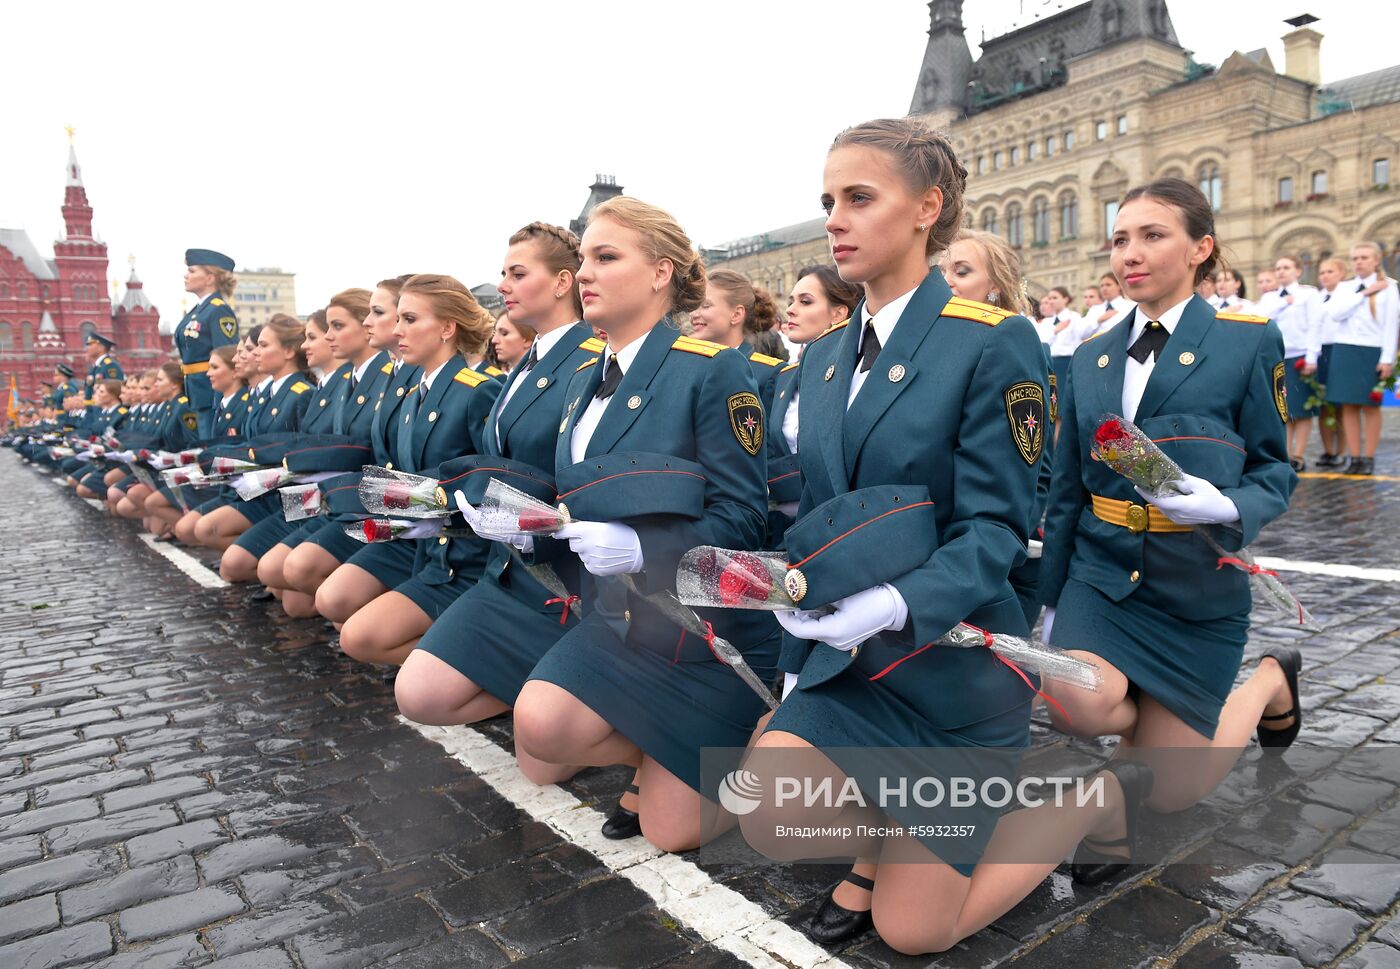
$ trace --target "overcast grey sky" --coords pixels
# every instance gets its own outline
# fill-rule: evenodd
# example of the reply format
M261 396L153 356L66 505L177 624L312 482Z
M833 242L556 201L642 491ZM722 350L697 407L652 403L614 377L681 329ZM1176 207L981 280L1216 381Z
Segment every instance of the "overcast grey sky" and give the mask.
M0 226L25 228L44 252L59 233L67 125L72 125L98 233L109 243L113 275L125 279L129 253L164 317L179 315L184 248L203 245L227 252L243 267L278 266L296 272L299 310L306 314L342 288L409 271L449 272L470 285L497 279L508 233L534 218L564 223L578 213L595 172L613 173L628 193L672 210L699 244L711 245L817 216L821 161L834 133L853 122L906 112L925 46L928 10L923 0L712 0L695 4L664 0L462 2L237 0L220 6L150 0L35 2L5 4L5 125L0 150ZM1371 0L1168 0L1179 39L1203 61L1219 64L1232 50L1265 47L1282 69L1281 18L1310 10L1322 19L1324 81L1395 64L1396 12ZM1073 0L968 0L965 18L970 42L1066 6Z

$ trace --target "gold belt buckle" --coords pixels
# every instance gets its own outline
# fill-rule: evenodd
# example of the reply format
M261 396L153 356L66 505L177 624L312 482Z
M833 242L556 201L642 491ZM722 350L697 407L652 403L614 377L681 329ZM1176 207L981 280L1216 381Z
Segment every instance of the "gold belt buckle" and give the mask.
M1126 526L1131 534L1138 534L1148 530L1149 516L1146 506L1130 503L1126 511Z

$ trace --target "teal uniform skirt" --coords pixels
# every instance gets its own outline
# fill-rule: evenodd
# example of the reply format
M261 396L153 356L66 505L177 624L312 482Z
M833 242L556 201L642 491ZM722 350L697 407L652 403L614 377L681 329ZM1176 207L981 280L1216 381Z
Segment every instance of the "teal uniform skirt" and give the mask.
M300 528L302 522L298 521L288 522L280 512L271 513L256 522L239 536L234 544L248 552L255 558L260 558Z
M791 691L766 727L795 734L824 752L859 785L867 804L879 804L879 777L952 774L977 778L978 784L997 777L1015 787L1021 754L1030 745L1030 712L1034 691L986 650L932 646L921 653L912 642L893 643L902 634L881 634L878 638L897 646L904 657L893 669L876 669L868 664L866 651L840 674L813 687ZM915 830L940 825L971 825L972 835L955 839L935 834L916 837L925 848L964 876L970 876L989 841L1002 809L980 802L969 807L886 807L890 818ZM905 679L898 667L921 662L947 664L949 689L979 692L987 713L972 721L941 726L939 691L922 688L927 678ZM898 750L911 751L912 763L898 763Z
M562 622L561 604L531 608L503 588L494 576L486 575L452 604L421 640L417 647L444 661L495 699L514 706L521 688L542 657L579 621L576 606Z
M1248 614L1204 621L1186 621L1142 602L1140 596L1130 596L1115 603L1086 583L1070 578L1060 595L1052 632L1052 645L1093 653L1119 669L1130 682L1130 696L1142 693L1152 697L1202 736L1213 740L1221 709L1233 686L1242 661L1249 625Z
M1297 364L1305 359L1302 355L1285 359L1285 381L1289 420L1296 420L1314 417L1319 413L1320 407L1309 408L1304 405L1313 392L1304 382Z
M459 574L448 581L440 583L428 583L415 574L392 589L408 598L416 605L435 623L466 593L476 585L476 575Z
M735 768L759 718L767 711L764 702L730 669L715 659L676 663L667 655L639 646L629 645L595 612L567 632L541 659L528 678L550 682L571 693L683 782L712 802L718 797L717 787L706 791L701 785L701 748L733 748ZM748 647L736 642L751 667L765 683L774 681L781 637L775 632L762 642Z
M347 535L344 530L344 526L352 523L335 520L330 520L327 526L307 536L304 541L317 546L329 554L338 562L345 563L359 552L365 549L366 545Z
M279 543L293 549L305 542L329 525L334 524L331 519L324 517L315 517L309 519L301 520L293 523L298 526L296 530L282 539Z
M369 573L388 589L395 589L413 577L416 548L414 540L396 540L382 543L364 544L345 536L346 540L357 545L358 549L342 562L354 565Z
M1328 403L1376 406L1370 396L1379 379L1376 368L1380 360L1380 348L1337 343L1331 345L1326 384L1326 399Z

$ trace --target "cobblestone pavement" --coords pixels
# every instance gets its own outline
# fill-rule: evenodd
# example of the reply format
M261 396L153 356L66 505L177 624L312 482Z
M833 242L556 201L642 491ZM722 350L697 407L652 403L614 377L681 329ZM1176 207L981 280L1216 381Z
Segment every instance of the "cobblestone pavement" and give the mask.
M626 781L619 770L587 771L560 790L510 787L508 724L423 733L396 720L391 687L332 648L324 623L275 620L241 588L202 589L138 539L132 528L61 494L42 474L0 454L0 549L9 568L0 577L0 967L247 967L628 966L722 967L811 965L826 955L793 934L841 871L831 866L715 863L587 838ZM1229 863L1158 865L1089 891L1073 885L1063 868L990 929L940 957L902 958L869 935L834 954L831 964L858 967L1192 967L1381 969L1400 966L1400 778L1362 768L1338 755L1288 759L1286 768L1256 771L1256 790L1223 787L1192 820L1182 859L1210 841L1227 845ZM1300 742L1313 748L1400 748L1400 686L1386 680L1400 665L1400 582L1283 572L1326 629L1304 636L1257 611L1249 654L1281 641L1304 641L1307 720ZM1254 547L1257 552L1291 559L1385 567L1399 565L1400 430L1392 419L1375 480L1307 477L1289 514ZM1091 765L1104 749L1066 741L1040 724L1035 743ZM1180 823L1153 817L1154 834L1181 836ZM727 935L726 920L747 921L742 940Z

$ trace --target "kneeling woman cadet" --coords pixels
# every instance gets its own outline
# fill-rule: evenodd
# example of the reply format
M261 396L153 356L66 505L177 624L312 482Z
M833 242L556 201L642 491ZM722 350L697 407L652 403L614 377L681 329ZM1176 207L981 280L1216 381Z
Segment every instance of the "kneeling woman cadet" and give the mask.
M397 676L395 690L400 712L419 723L450 725L475 722L510 710L538 659L577 622L578 610L547 589L514 560L509 544L494 543L480 580L438 617ZM578 238L566 230L537 221L511 236L498 289L505 300L512 325L530 327L537 335L526 358L514 367L487 424L483 454L540 469L551 480L566 392L576 371L604 348L584 324L575 277L580 262ZM524 773L538 784L563 780L578 768L539 764L517 747L517 758ZM456 486L446 479L442 485L450 496Z
M369 348L386 355L374 384L363 405L359 404L357 390L354 416L347 434L358 434L367 419L372 464L391 469L403 466L397 455L397 417L410 389L418 385L420 370L398 358L398 338L395 333L398 322L397 304L401 287L412 275L404 275L379 281L370 297L368 314L364 322ZM345 533L342 522L328 516L326 525L306 535L286 557L282 565L282 577L290 588L310 599L313 611L318 589L337 568L365 546ZM358 487L358 475L327 481L325 490ZM364 602L344 604L348 614Z
M258 336L256 354L259 371L265 378L252 398L245 420L244 436L250 443L261 435L296 432L311 400L313 387L304 374L306 363L302 348L306 329L299 320L279 315L263 326ZM269 515L281 512L280 498L274 493L246 501L234 500L203 515L196 527L196 538L205 546L224 551L246 530Z
M207 378L214 393L215 409L213 413L210 436L198 443L205 445L223 442L236 434L243 421L247 406L247 394L244 384L233 364L237 351L231 344L211 349L208 361ZM163 523L164 542L172 537L179 538L179 523L195 511L183 512L170 485L163 485L146 500L146 509L150 517ZM185 502L197 505L200 501L196 490L188 486L181 486Z
M949 245L962 222L966 172L944 137L909 119L870 121L840 134L826 160L823 197L829 238L841 277L864 285L865 299L854 322L807 345L802 368L803 420L828 432L802 448L803 514L787 534L786 549L795 566L784 583L797 599L834 605L833 613L782 612L786 696L757 742L754 770L772 772L762 748L906 748L1001 749L1014 757L1028 745L1032 689L988 649L941 648L934 642L963 619L987 630L1024 634L1027 626L1007 575L1024 556L1034 511L1048 377L1041 344L1029 320L955 295L929 260ZM1026 821L979 805L974 844L897 832L856 849L862 860L816 914L808 931L821 942L843 941L874 925L889 946L909 954L945 950L998 918L1028 894L1088 830L1113 824L1122 800L1119 785L1105 778L1103 806ZM906 572L853 594L832 592L871 580L905 547L932 546L932 555ZM1031 864L1006 853L1005 838L1033 823L1049 861ZM747 837L771 839L774 811L760 810L740 818ZM779 813L796 824L842 822L825 807ZM845 770L830 766L840 790ZM895 540L874 537L895 528Z
M254 326L239 344L211 350L209 377L212 388L215 368L232 368L232 376L223 371L219 378L224 389L215 388L220 406L214 416L214 435L204 443L206 447L222 443L233 443L243 439L254 394L251 386L260 379L253 353L261 326ZM196 504L175 523L173 534L177 540L188 545L200 545L196 533L197 525L204 514L237 499L230 488L222 486L213 493L194 491ZM217 355L221 362L214 363ZM236 388L230 395L230 387Z
M572 376L554 458L560 497L581 518L558 532L587 569L581 592L589 613L538 662L516 701L516 745L534 759L561 766L629 764L638 768L640 829L663 850L686 850L702 841L700 778L701 747L742 747L764 706L751 690L712 655L706 640L675 625L642 596L674 589L679 558L696 545L755 549L765 536L766 502L763 414L751 368L743 354L681 335L668 314L694 310L705 292L705 271L686 234L669 214L635 199L620 196L595 208L583 238L579 277L585 322L607 332L607 350ZM714 629L740 649L760 676L771 676L778 649L776 625L766 615L735 616L714 612ZM549 560L559 555L562 543L548 539L534 543L535 558ZM649 512L629 523L618 521L643 507Z
M166 363L157 368L152 387L152 400L158 403L152 414L155 424L153 433L142 446L153 451L157 450L176 451L189 447L198 441L198 418L183 390L183 375L179 364ZM146 528L154 533L168 529L168 525L150 514L146 508L146 502L156 490L137 482L129 485L123 499L117 503L117 513L128 518L141 518Z
M777 321L777 308L772 296L735 271L721 269L709 274L704 299L689 317L694 337L737 349L749 358L764 406L771 407L776 379L785 362L782 358L755 352L752 340L773 328Z
M323 416L312 411L308 416L307 432L330 433L346 439L343 444L307 451L304 458L337 451L345 445L370 456L370 429L378 400L393 371L387 354L371 345L365 322L370 312L371 292L363 289L350 289L333 296L325 311L327 326L324 340L334 360L341 364L336 370L338 387L332 388ZM282 569L287 556L304 541L335 522L328 515L286 524L278 543L258 559L257 578L275 593L288 614L299 619L315 616L314 596L290 587Z
M1287 647L1272 647L1242 686L1231 691L1242 663L1252 598L1247 574L1232 568L1219 569L1218 554L1191 526L1212 526L1216 543L1231 551L1253 542L1263 527L1285 511L1297 478L1287 462L1284 344L1278 327L1268 319L1212 308L1193 288L1215 265L1217 244L1211 207L1194 185L1166 177L1128 192L1120 208L1112 236L1111 266L1138 308L1103 336L1076 353L1049 505L1041 582L1047 640L1100 667L1104 681L1101 693L1050 690L1063 698L1070 722L1052 710L1057 728L1083 736L1119 735L1130 748L1188 748L1202 751L1202 758L1160 766L1149 806L1161 812L1185 809L1214 789L1256 730L1263 747L1286 747L1299 732L1298 651ZM1101 417L1115 412L1134 422L1185 470L1187 494L1152 499L1089 454ZM1082 882L1100 881L1125 858L1087 840L1074 874Z
M489 338L494 321L463 284L449 276L425 274L411 277L400 291L395 332L404 362L421 368L418 383L406 393L395 426L385 430L397 436L397 471L431 475L443 461L479 452L487 418L504 384L471 368L466 356L480 352ZM316 606L323 616L342 623L340 644L346 653L362 662L401 665L431 623L464 589L450 567L442 579L426 573L428 551L439 548L438 539L414 539L367 545L336 570L316 593ZM484 541L460 537L453 541L480 545L479 571L485 559ZM462 577L469 584L475 574Z
M297 432L300 436L331 433L334 415L344 397L344 380L350 374L350 365L336 360L331 345L327 340L328 326L326 309L319 309L308 315L301 350L306 364L305 368L316 381ZM258 579L259 563L279 541L298 529L300 522L287 522L279 500L271 512L239 536L225 552L220 563L221 575L228 581L236 583L251 582ZM268 590L280 600L280 586L268 585ZM279 444L278 450L287 446Z

